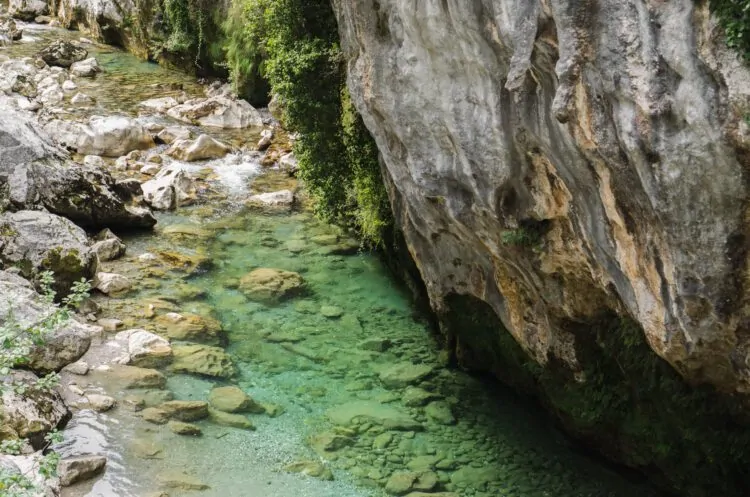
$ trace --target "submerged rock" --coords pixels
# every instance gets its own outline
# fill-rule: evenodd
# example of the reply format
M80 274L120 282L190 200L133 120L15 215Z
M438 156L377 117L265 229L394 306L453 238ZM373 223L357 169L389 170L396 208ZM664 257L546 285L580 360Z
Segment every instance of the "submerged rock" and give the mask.
M166 387L166 377L157 370L124 365L112 365L107 372L112 377L125 389L154 388L160 389Z
M58 464L58 476L63 487L67 487L79 482L91 479L103 472L106 465L107 459L105 456L97 455L82 455L84 456L67 457L60 460Z
M380 372L379 377L382 383L389 388L403 388L420 382L432 374L435 367L424 364L401 363L386 368Z
M209 397L209 402L212 408L222 412L235 413L243 412L260 414L265 412L264 407L256 402L237 386L226 386L224 387L217 387L211 390Z
M248 430L255 430L255 427L251 421L244 415L224 412L213 409L209 409L210 418L212 422L219 425Z
M417 431L422 429L422 425L413 419L406 413L398 408L375 401L363 400L357 400L340 405L329 409L326 413L327 416L332 423L342 426L351 426L356 420L378 424L386 429L391 430Z
M241 278L239 288L242 293L250 299L270 303L278 302L301 292L304 287L304 281L298 273L270 268L261 268L252 271Z
M158 409L164 412L169 419L174 419L187 422L192 421L197 421L209 417L208 403L204 401L194 401L172 400L163 403L156 407Z
M165 333L169 338L174 340L189 341L205 343L218 344L223 341L224 336L221 324L217 319L193 314L181 314L172 312L155 317L155 322L159 329Z
M291 473L296 473L321 479L330 481L334 479L333 474L329 468L319 461L305 460L301 460L285 465L284 470Z
M236 369L229 355L224 352L221 348L204 345L193 344L189 345L174 345L173 350L174 359L170 368L173 372L184 373L190 373L221 378L230 378L236 374Z
M438 484L438 477L434 472L428 471L419 473L413 472L398 472L393 474L388 480L385 486L386 492L392 495L403 495L413 490L429 491L435 488Z
M203 434L201 428L196 425L180 421L169 421L166 426L174 433L179 435L188 436L199 436Z
M187 491L197 491L206 490L211 487L195 477L184 473L174 471L170 472L161 473L158 478L165 487L178 490Z

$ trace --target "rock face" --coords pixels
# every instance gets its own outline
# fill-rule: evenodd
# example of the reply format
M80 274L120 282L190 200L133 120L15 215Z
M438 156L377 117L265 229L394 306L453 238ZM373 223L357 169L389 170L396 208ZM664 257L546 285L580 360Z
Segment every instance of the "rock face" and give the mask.
M741 156L747 133L738 104L750 94L749 71L714 38L707 8L685 0L650 6L651 27L640 24L641 13L632 2L606 2L603 8L577 11L571 2L524 2L522 7L508 0L464 2L447 12L437 0L414 6L392 0L374 1L336 2L354 99L385 158L398 217L436 309L446 311L446 297L452 293L468 294L489 303L518 342L541 364L552 355L575 369L574 336L565 330L565 320L587 320L607 309L634 317L641 325L652 348L686 377L738 392L750 392L750 366L745 365L750 338L742 338L740 319L748 313L743 303L744 247L746 185Z
M600 354L613 354L597 346L596 326L606 316L626 316L638 323L649 347L691 383L706 383L746 399L750 389L750 335L748 331L747 147L749 128L743 121L750 92L750 71L726 45L707 2L680 0L665 2L605 1L597 2L493 0L401 2L397 0L333 1L347 64L349 90L382 155L395 216L425 282L432 306L443 319L443 331L461 363L503 376L508 369L498 355L511 336L539 366L561 368L558 377L573 377L585 385L587 363L580 351L593 347ZM481 334L462 333L459 314L461 301L500 317L502 324Z

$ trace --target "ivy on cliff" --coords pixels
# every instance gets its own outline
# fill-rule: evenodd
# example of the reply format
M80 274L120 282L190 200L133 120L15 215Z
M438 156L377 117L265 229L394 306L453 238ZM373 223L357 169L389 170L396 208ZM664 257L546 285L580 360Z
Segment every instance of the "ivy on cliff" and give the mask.
M381 173L377 150L373 140L351 102L346 86L344 61L341 53L335 16L329 0L233 0L230 15L224 25L226 41L226 56L232 79L238 91L255 95L262 87L266 79L282 104L284 126L301 134L295 145L295 152L299 161L300 175L316 202L316 212L326 220L350 227L358 231L366 242L376 245L382 243L383 233L391 224L390 206Z
M735 49L746 61L750 61L750 0L710 0L710 8L713 14L717 16L724 30L728 46Z

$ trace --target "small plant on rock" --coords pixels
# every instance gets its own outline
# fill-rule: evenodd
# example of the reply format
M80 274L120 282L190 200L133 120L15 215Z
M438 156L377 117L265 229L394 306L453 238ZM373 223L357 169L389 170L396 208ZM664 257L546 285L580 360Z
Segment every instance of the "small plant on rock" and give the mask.
M13 302L7 301L8 312L4 319L0 320L0 395L9 389L19 395L25 395L31 388L35 391L49 391L58 385L59 377L55 372L38 379L34 384L12 381L12 369L29 363L31 355L34 349L44 344L48 337L71 317L71 313L88 295L91 285L85 280L74 283L71 293L58 304L54 303L55 293L52 289L54 277L52 272L45 272L40 275L40 281L42 300L51 310L35 323L29 324L22 323L13 312ZM39 493L34 476L18 472L11 466L2 464L0 459L0 495L7 497L30 497ZM41 458L35 468L42 480L56 477L56 469L59 458L58 454L51 451ZM21 440L5 440L0 443L0 455L17 455L21 453L25 443ZM43 451L62 440L58 432L51 432L45 437L46 443Z

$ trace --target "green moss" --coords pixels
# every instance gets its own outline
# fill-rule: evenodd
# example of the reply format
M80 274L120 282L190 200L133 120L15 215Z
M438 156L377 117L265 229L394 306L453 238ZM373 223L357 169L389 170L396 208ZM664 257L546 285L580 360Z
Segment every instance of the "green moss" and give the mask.
M691 387L664 361L657 356L646 343L642 329L632 320L608 314L590 323L565 323L565 329L576 336L576 353L583 369L578 380L563 365L550 361L543 369L526 356L486 303L464 296L451 296L446 301L450 310L443 319L449 329L460 335L463 345L472 349L474 363L525 392L533 392L558 418L568 431L613 459L641 470L658 483L688 497L743 496L750 492L750 482L744 476L750 464L750 428L739 416L740 408L736 399L721 394L708 387Z
M73 283L81 278L90 276L89 268L82 266L80 253L74 249L66 250L60 247L48 251L46 256L40 263L39 271L51 271L54 275L55 281L53 285L53 289L57 295L67 295L71 290Z

